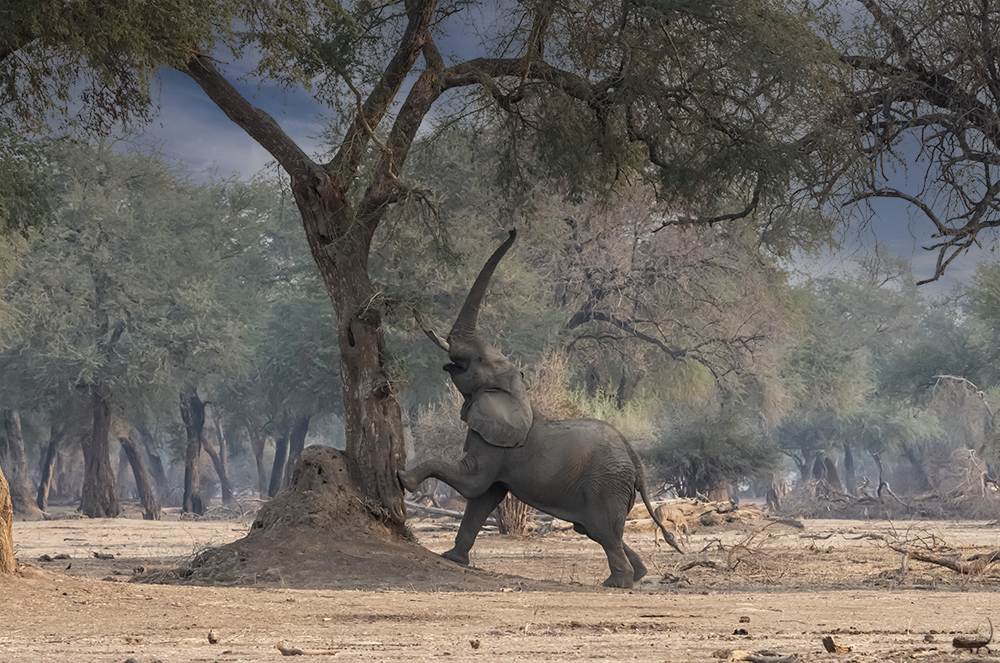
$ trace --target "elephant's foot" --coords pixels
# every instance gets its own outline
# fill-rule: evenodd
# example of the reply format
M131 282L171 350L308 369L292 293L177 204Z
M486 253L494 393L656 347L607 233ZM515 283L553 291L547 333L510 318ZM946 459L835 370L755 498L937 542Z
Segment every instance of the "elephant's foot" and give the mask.
M421 482L417 478L415 470L410 470L406 471L399 471L397 474L400 483L405 490L411 492L416 492Z
M460 552L453 548L443 553L442 552L442 557L449 560L464 566L469 566L469 556L467 552Z
M604 586L609 587L627 589L631 589L634 584L634 580L631 576L627 575L622 576L613 574L606 579L603 584Z

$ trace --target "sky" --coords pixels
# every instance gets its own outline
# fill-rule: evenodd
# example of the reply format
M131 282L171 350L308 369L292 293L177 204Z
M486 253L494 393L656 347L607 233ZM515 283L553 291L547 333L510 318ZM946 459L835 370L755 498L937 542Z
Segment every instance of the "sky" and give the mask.
M239 175L247 179L268 167L274 168L273 159L252 139L218 109L191 78L175 70L165 70L159 75L157 99L160 111L153 122L145 128L142 140L158 145L167 157L180 163L194 177ZM910 260L915 279L922 280L933 275L937 253L922 249L933 242L931 223L899 199L872 202L870 224L845 230L840 251L798 262L798 267L806 274L817 275L842 273L851 269L856 258L878 248ZM236 79L249 66L229 66L229 80L253 103L271 115L290 136L311 155L321 155L323 148L317 134L326 124L326 108L300 89L284 90L273 86L261 87ZM923 293L930 297L946 294L968 279L982 260L995 261L999 256L986 249L976 249L956 259L939 281L923 286Z

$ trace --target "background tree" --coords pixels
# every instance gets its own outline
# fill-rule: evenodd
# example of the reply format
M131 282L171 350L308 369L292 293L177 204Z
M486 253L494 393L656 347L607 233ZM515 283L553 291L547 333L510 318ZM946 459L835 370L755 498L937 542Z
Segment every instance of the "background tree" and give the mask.
M337 315L349 462L352 476L394 524L403 521L402 496L394 475L402 463L402 428L391 376L384 365L386 300L371 283L368 261L376 232L390 206L421 193L406 181L405 160L419 128L432 109L466 101L487 121L510 128L508 175L534 178L522 157L533 153L548 172L566 177L576 186L607 186L617 178L653 174L665 197L696 201L687 212L714 217L744 216L785 197L789 176L798 166L798 142L827 81L825 51L808 29L805 16L778 2L723 3L707 12L680 5L661 9L595 2L568 9L551 3L511 5L482 25L488 55L465 60L444 55L437 42L464 12L475 22L475 7L421 0L399 7L395 5L259 2L242 5L240 16L229 3L184 4L166 15L192 17L164 27L128 13L128 37L111 38L69 15L41 20L32 10L22 8L0 40L0 54L19 115L33 118L31 100L62 98L43 87L67 90L65 72L32 86L11 63L13 52L36 63L56 49L77 67L112 55L101 70L121 91L163 63L188 73L214 103L270 153L289 176L309 244ZM254 76L308 86L341 114L342 137L330 159L312 159L272 119L241 96L219 71L209 54L216 43L232 46L236 18L247 31L240 35L262 51ZM367 150L378 153L374 167L361 168ZM739 199L736 213L723 209Z
M829 117L839 127L852 120L856 148L869 156L871 169L850 184L853 199L883 198L900 200L928 221L931 241L927 248L938 253L934 273L920 283L937 280L952 261L980 242L1000 225L1000 182L995 171L1000 163L1000 73L996 66L1000 5L992 0L861 0L827 6L829 20L816 24L828 27L823 36L841 52L840 58L850 69L843 106ZM902 172L916 175L909 181L903 181Z
M206 293L213 283L203 277L211 261L194 259L209 242L196 229L213 228L206 220L214 211L205 191L192 188L155 158L115 154L106 144L94 148L78 143L68 148L59 160L59 198L51 228L34 242L30 258L5 289L4 298L19 316L19 326L10 328L4 346L5 396L35 406L80 396L89 402L91 434L84 446L86 465L82 511L89 516L114 516L118 511L108 455L108 437L113 415L140 419L147 403L158 400L180 375L191 374L185 360L205 367L207 358L238 354L240 325L225 317ZM162 261L163 254L176 256L176 261Z

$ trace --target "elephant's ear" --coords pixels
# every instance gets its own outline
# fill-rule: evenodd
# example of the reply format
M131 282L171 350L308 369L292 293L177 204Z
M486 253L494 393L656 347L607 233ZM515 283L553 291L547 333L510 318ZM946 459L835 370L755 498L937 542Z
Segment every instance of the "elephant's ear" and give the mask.
M463 418L467 421L469 428L477 433L489 444L501 447L517 447L524 444L532 424L533 415L530 405L525 399L518 398L509 392L501 389L489 388L481 391L470 402Z

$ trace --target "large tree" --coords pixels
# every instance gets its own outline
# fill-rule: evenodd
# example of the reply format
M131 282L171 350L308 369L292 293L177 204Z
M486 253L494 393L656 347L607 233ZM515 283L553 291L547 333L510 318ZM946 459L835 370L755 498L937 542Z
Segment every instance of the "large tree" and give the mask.
M82 16L54 10L62 4L53 1L19 7L0 35L0 56L13 108L27 117L46 85L22 74L27 59L29 74L44 75L39 59L54 56L96 68L100 103L87 106L87 112L134 103L144 74L164 64L186 72L221 110L274 157L288 176L312 253L336 311L350 472L368 498L369 508L399 526L404 521L403 494L395 476L403 461L403 434L393 379L386 364L384 310L390 302L371 282L368 265L372 241L388 209L425 193L407 182L405 163L413 141L428 119L451 112L472 114L508 131L507 180L523 187L542 172L567 178L576 190L612 188L617 179L652 179L665 199L684 202L685 220L740 218L783 202L790 179L805 166L802 138L816 114L832 60L807 27L807 16L779 1L722 0L704 5L611 4L596 0L567 6L543 1L495 5L427 0L385 3L282 0L241 3L173 0L168 11L145 11L146 5L93 0L81 4ZM311 157L272 118L247 100L223 73L211 47L221 44L260 47L254 77L307 87L336 112L341 129L328 158ZM481 50L468 58L466 45L454 39L466 23L474 25ZM113 9L119 6L127 29L108 30L96 8Z
M840 60L850 68L843 105L828 117L838 126L851 126L858 151L868 155L868 176L853 179L850 186L853 199L891 199L909 207L925 221L927 249L937 253L935 270L920 283L937 280L955 259L982 243L994 241L1000 220L1000 81L997 54L1000 47L1000 3L995 0L852 0L823 4L830 13L825 37L841 51Z

